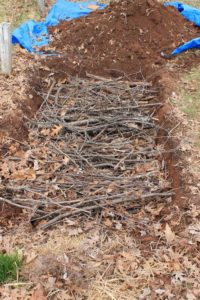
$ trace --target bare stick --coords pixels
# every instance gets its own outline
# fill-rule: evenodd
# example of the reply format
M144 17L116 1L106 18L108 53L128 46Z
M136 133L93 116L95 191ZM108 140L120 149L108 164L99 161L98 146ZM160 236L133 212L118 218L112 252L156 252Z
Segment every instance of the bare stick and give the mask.
M2 175L7 178L1 201L19 207L31 210L30 222L45 220L48 222L43 229L62 221L64 218L88 216L105 207L114 209L118 213L122 207L125 211L129 209L137 210L147 203L152 202L166 202L167 198L173 195L170 185L167 181L163 170L158 160L159 155L164 152L163 148L156 145L155 140L158 127L153 117L152 109L162 104L152 100L157 92L147 84L142 82L130 83L117 80L98 78L91 76L93 80L89 81L85 79L75 78L68 83L60 86L53 82L35 119L30 125L32 129L30 139L30 147L26 161L19 155L5 156L7 167ZM11 180L16 171L24 176ZM33 181L29 179L29 168L34 175ZM24 151L28 149L22 145ZM11 172L11 176L7 172Z
M90 212L96 209L102 208L108 206L110 206L123 203L128 202L143 200L150 198L159 197L168 197L173 195L175 193L169 192L165 193L155 193L143 195L140 197L133 198L135 197L133 197L125 199L119 199L115 201L109 202L105 202L98 205L96 205L85 207L84 208L84 212L86 211L90 211ZM62 215L60 215L53 219L45 225L41 226L41 229L47 229L48 227L53 225L65 218L75 215L79 214L79 213L83 212L83 209L81 208L79 209L75 209L74 211L68 212Z
M29 206L21 205L17 203L13 200L12 201L5 198L0 197L0 202L6 203L8 204L22 209L33 210L34 208ZM43 214L43 211L39 211L42 212Z

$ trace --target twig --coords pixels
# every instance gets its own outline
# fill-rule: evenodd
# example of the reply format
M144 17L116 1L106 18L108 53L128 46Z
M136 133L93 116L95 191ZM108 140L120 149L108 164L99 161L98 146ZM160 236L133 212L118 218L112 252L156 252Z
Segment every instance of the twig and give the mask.
M121 76L116 80L108 79L88 74L92 81L75 78L66 84L58 86L53 82L47 94L41 90L40 95L45 95L44 101L37 114L37 118L33 121L28 120L31 130L29 159L25 160L15 153L5 158L7 166L2 172L2 177L4 188L0 202L4 202L10 205L26 209L30 211L29 221L39 223L42 219L48 222L42 226L43 230L69 217L82 217L88 214L92 216L95 211L110 207L118 214L122 210L117 207L123 207L124 211L130 209L139 210L146 202L160 201L165 202L167 198L174 195L159 163L158 158L165 151L156 146L155 139L159 128L153 116L154 110L163 104L156 102L156 92L148 82L133 82L123 81ZM25 176L14 180L10 179L16 171ZM34 172L33 180L26 179L26 171ZM169 149L170 152L177 149Z
M123 203L128 202L143 200L150 198L159 197L168 197L174 195L174 193L170 192L167 193L161 193L163 194L154 193L140 196L140 197L122 200L120 199L108 204L106 203L102 203L101 205L97 205L89 206L84 208L84 211L90 211L90 212L96 209L102 208L108 206L112 206L114 205ZM60 215L50 221L41 227L41 229L46 229L51 226L54 225L62 220L62 219L79 214L79 213L83 212L83 209L77 209L77 210L66 213L62 215Z

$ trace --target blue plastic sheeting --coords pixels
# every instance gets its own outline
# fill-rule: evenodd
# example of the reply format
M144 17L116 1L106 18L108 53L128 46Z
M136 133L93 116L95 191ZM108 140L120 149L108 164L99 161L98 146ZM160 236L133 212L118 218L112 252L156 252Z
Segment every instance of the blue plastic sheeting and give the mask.
M191 6L184 4L183 4L179 2L165 2L164 5L167 6L172 6L176 8L182 15L183 16L189 21L193 22L196 26L200 26L200 10Z
M63 0L57 0L57 1L52 7L49 13L46 18L45 22L47 26L57 26L60 21L69 19L73 19L88 15L88 14L93 10L89 8L89 5L98 5L100 10L101 9L105 8L105 4L97 4L94 2L70 2Z
M175 55L179 54L190 49L192 49L197 48L195 49L200 49L200 38L197 38L193 39L189 41L177 48L173 51L172 52L172 53L170 54Z
M37 47L38 48L47 45L49 41L48 34L48 29L44 22L36 22L32 20L26 22L19 27L13 31L12 38L12 43L15 44L19 43L22 47L26 49L30 52L35 52Z
M48 28L50 26L54 26L58 25L60 21L73 19L78 18L82 16L85 16L94 11L88 7L91 5L98 5L99 9L103 9L107 5L101 4L96 4L96 2L70 2L63 0L57 0L55 4L52 7L44 22L36 22L32 20L26 22L21 25L13 31L12 36L12 43L14 44L19 43L22 47L26 49L30 52L36 52L40 47L45 46L49 43L49 39Z
M176 8L181 14L183 16L189 21L193 22L196 26L200 26L200 10L195 8L188 5L183 4L179 2L165 2L164 5L167 6L172 6ZM198 38L199 37L196 38L191 40L180 46L174 50L173 50L171 54L174 55L180 54L181 53L190 49L200 49L200 37Z

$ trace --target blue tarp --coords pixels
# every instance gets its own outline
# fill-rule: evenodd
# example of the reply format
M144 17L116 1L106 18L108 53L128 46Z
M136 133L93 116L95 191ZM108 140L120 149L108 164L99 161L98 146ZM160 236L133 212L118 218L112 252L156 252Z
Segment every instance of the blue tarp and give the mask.
M37 48L47 45L49 40L48 35L48 28L44 22L36 22L32 20L31 20L24 23L13 31L12 38L12 43L14 44L19 43L22 47L26 49L30 52L35 52L37 46Z
M22 47L26 49L30 52L36 52L36 48L37 49L48 44L49 43L48 26L56 26L60 21L72 19L87 15L94 10L88 7L91 5L98 5L100 9L106 8L104 4L97 4L94 2L76 2L76 3L63 0L57 0L55 4L53 5L46 18L43 22L36 22L32 20L26 22L21 25L13 31L12 36L12 43L14 44L19 43Z
M200 49L200 38L197 38L193 39L180 46L174 50L173 50L171 54L174 55L176 55L188 50L193 49Z
M176 8L182 15L183 16L189 21L193 22L196 26L200 26L200 10L191 6L184 4L183 4L179 2L165 2L164 5L167 6L172 6Z
M49 40L48 27L51 26L56 26L60 21L65 20L69 20L83 16L87 15L93 10L89 8L89 5L98 5L100 9L106 8L104 4L97 4L94 2L76 2L76 3L63 0L57 0L55 4L52 7L49 13L46 18L43 22L36 22L32 20L28 21L24 23L13 31L12 38L13 44L19 43L22 47L26 49L30 52L36 52L39 48L48 44ZM172 6L176 8L186 19L192 22L197 26L200 26L200 10L195 8L188 5L183 4L179 2L165 2L164 5L167 6ZM175 49L171 54L176 55L184 51L194 48L200 48L200 36Z
M200 26L200 10L188 5L183 4L179 2L165 2L164 5L167 6L172 6L176 8L181 14L184 18L193 23L197 26ZM200 50L200 37L198 37L196 38L191 40L182 45L177 48L170 54L175 55L176 55L181 53L190 49L194 49L194 48L198 49L199 48Z

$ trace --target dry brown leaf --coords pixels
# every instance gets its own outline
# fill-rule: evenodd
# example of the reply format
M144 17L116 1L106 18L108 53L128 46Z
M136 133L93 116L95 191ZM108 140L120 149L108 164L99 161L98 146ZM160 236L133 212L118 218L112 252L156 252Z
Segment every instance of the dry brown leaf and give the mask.
M200 222L199 222L189 225L188 230L188 232L192 235L200 236Z
M125 258L125 260L130 261L135 261L136 258L135 257L133 254L134 253L128 252L123 252L122 251L121 256Z
M194 218L198 217L200 214L200 212L196 205L192 204L190 210L191 216Z
M46 136L50 135L50 129L49 128L47 129L43 129L39 132L43 135Z
M130 129L134 128L132 129L138 129L140 127L135 123L128 123L128 128L132 128Z
M47 288L51 288L51 289L55 287L56 279L56 278L51 276L51 277L48 278L48 281L46 285Z
M193 293L192 292L188 292L186 296L187 298L187 300L196 300L197 299Z
M104 220L104 224L109 227L112 227L113 223L109 218L107 218Z
M69 162L70 160L66 155L63 160L63 161L66 166Z
M139 297L140 300L147 299L147 298L151 293L151 291L149 287L146 288L145 287L142 293Z
M173 232L168 224L166 224L165 232L165 236L168 244L170 244L174 241L176 237L174 232Z
M115 228L118 230L122 230L123 227L121 223L119 222L118 221L115 225Z
M155 165L152 165L154 164L150 162L150 163L141 164L136 166L135 171L135 173L142 173L151 171L155 169Z
M57 136L60 132L63 127L62 125L57 125L53 127L51 131L51 136Z
M115 190L116 186L115 182L111 182L113 183L110 183L107 189L107 193L111 193Z
M36 171L40 170L39 169L39 165L38 160L34 160L34 165L33 169Z
M34 170L33 169L25 168L26 169L19 170L15 170L15 172L13 172L13 173L10 177L10 179L17 180L26 180L24 179L30 180L34 180L36 179L36 175Z
M34 291L30 300L48 300L47 298L44 294L44 289L42 287L38 287L40 288L36 288L38 289Z
M83 233L83 230L80 228L72 228L67 230L69 236L77 236Z
M34 260L37 256L38 255L34 252L30 252L27 256L26 260L26 264L28 264Z
M156 208L152 208L150 203L149 205L145 206L145 210L150 213L154 216L158 216L164 207L164 206L163 204L157 205L157 206Z

